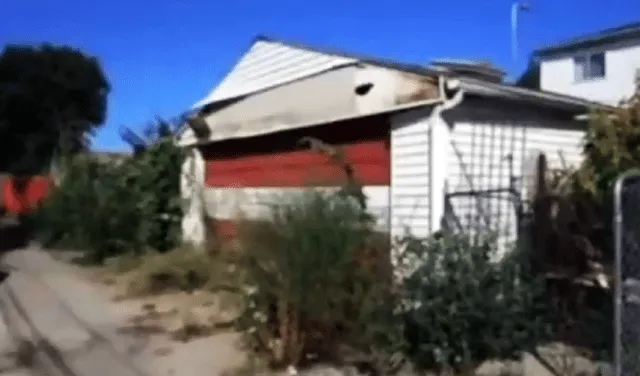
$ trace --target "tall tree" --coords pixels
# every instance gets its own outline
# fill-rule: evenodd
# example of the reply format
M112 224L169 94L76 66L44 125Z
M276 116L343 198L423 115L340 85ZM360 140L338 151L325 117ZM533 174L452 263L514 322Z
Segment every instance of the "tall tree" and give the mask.
M71 47L44 44L39 46L21 45L7 45L0 54L0 170L18 174L29 174L39 172L48 167L54 154L59 153L66 154L88 149L90 141L90 137L98 127L104 123L106 116L107 96L110 86L97 59Z

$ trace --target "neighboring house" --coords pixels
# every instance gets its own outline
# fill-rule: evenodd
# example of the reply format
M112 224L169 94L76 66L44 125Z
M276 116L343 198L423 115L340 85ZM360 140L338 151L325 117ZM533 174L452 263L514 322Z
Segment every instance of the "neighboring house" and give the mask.
M190 203L183 221L184 239L197 243L204 241L203 211L215 219L214 226L220 235L233 237L239 219L261 219L278 194L299 191L308 185L337 187L344 178L340 169L323 156L297 143L303 137L311 136L342 147L365 188L371 212L379 217L379 227L395 236L403 235L407 229L417 236L426 236L445 226L470 231L487 230L502 231L505 241L514 239L527 179L534 171L532 162L541 151L547 153L552 166L579 163L584 125L573 120L596 104L577 98L519 88L501 82L503 74L485 64L475 67L469 63L442 62L429 67L387 61L259 37L215 89L194 106L195 118L178 133L178 143L189 150L182 183L183 195Z
M547 91L555 92L613 105L618 104L622 99L629 98L635 90L635 82L640 76L640 23L634 23L579 37L534 51L533 58L539 65L540 89Z
M121 163L132 156L132 153L128 152L120 152L98 151L93 151L89 154L99 161L104 162L108 162Z

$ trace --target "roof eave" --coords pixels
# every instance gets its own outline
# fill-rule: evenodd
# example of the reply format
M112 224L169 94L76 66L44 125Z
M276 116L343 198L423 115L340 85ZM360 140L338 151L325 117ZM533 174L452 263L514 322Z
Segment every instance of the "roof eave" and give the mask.
M592 110L611 110L612 107L598 103L564 95L511 86L510 85L498 84L471 79L461 78L460 80L460 88L469 94L487 97L492 97L524 103L548 107L573 113L585 112Z
M542 58L569 52L611 44L636 39L640 39L640 28L631 30L615 34L584 38L577 41L562 43L548 47L535 50L532 55L538 58Z

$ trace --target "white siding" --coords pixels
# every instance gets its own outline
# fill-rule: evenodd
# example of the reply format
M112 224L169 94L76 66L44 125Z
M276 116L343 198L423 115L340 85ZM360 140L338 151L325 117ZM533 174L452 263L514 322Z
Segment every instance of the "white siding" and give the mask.
M423 110L418 110L392 117L391 146L391 234L393 238L405 235L408 229L412 235L420 237L426 236L431 232L430 191L431 185L430 178L431 162L430 153L431 131L428 113Z
M580 162L583 131L575 128L575 124L560 122L551 118L529 112L500 113L485 111L481 113L470 112L451 121L452 127L448 154L447 199L446 217L449 223L471 233L486 231L499 232L501 245L505 247L516 240L517 234L516 201L521 198L526 199L525 189L535 174L535 159L540 152L547 154L550 168L558 168L564 165L575 166ZM515 195L507 190L511 187L516 189L522 196Z
M633 93L636 70L640 68L640 39L632 42L628 42L623 45L606 46L594 51L605 51L605 78L579 82L576 82L574 74L574 63L573 58L578 54L583 54L590 51L582 51L546 59L540 62L540 84L542 90L555 92L613 105L617 104L621 99L629 97Z
M355 63L355 59L324 54L271 41L259 40L254 43L217 87L204 98L193 106L200 107L209 103L237 97L253 93L273 87L351 63Z
M509 192L511 171L521 171L522 145L525 129L522 124L518 125L502 120L479 119L456 122L453 127L450 148L448 153L447 204L446 214L447 222L454 229L471 234L497 232L503 242L515 241L516 233L516 220L513 197Z
M524 178L525 197L529 197L530 189L533 185L535 181L535 160L540 153L545 153L547 160L547 165L549 169L557 169L574 168L578 167L583 158L582 153L584 141L585 131L581 129L562 127L562 124L555 123L555 127L543 127L539 124L530 124L527 130L527 148L525 153ZM553 122L548 122L549 126L553 126Z

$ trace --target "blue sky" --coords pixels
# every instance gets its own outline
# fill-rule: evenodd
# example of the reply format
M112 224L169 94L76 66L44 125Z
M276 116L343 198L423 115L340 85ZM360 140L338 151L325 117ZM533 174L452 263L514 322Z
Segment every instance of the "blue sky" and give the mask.
M532 49L576 35L640 20L640 0L530 0L534 8L520 17L519 60L513 64L510 54L510 0L406 1L357 0L294 1L274 0L267 1L143 0L82 1L78 0L0 0L0 44L49 42L73 45L99 57L112 85L107 122L96 137L95 148L112 150L127 149L118 136L119 125L127 125L138 129L156 116L175 116L206 94L222 77L256 34L264 34L409 62L422 63L439 57L487 59L504 68L513 76L521 72Z

